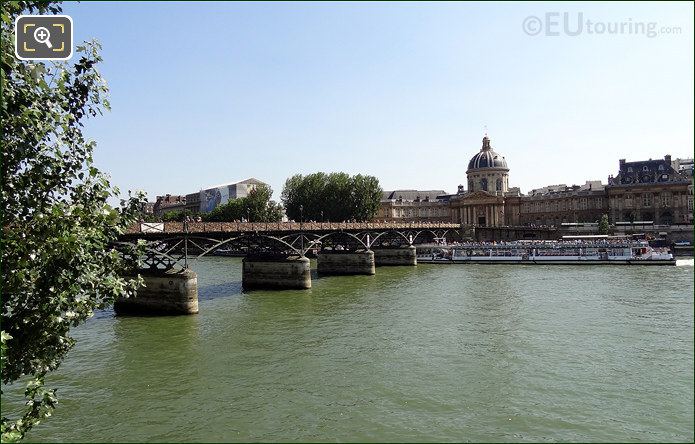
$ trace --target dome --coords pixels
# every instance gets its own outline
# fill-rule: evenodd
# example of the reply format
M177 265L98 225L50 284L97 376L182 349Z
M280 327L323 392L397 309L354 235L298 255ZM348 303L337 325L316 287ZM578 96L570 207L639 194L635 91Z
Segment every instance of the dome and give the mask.
M508 169L508 167L505 158L500 154L491 149L490 140L486 135L483 139L483 144L479 153L472 157L468 165L468 170L491 168Z

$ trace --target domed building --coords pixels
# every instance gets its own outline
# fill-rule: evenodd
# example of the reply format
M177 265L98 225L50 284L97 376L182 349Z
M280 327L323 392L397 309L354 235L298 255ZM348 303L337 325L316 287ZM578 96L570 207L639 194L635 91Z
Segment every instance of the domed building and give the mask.
M518 215L518 189L509 189L509 169L505 157L492 148L489 137L485 134L480 151L470 159L466 173L468 186L466 191L460 185L458 194L450 199L452 219L456 222L468 225L487 226L499 226L512 224L514 215ZM515 208L510 208L511 204Z
M505 157L494 151L491 146L489 137L485 136L482 142L482 147L479 153L472 157L470 161L466 172L468 181L468 191L486 191L498 195L508 190L508 176L509 170Z

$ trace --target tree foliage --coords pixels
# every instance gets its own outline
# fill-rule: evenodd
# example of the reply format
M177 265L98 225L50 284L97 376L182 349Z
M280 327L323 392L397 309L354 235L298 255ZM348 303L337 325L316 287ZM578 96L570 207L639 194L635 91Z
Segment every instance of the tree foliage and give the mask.
M599 222L598 229L598 233L601 234L608 234L610 228L609 223L609 219L607 214L603 214Z
M161 216L161 221L166 222L170 221L174 221L183 222L187 218L195 216L195 214L190 210L172 210L174 211L169 211L165 213Z
M246 197L230 200L223 204L218 206L212 211L202 215L203 221L234 221L247 220L253 222L278 222L282 220L282 206L271 199L273 191L268 185L262 184L251 190Z
M282 194L282 201L285 207L288 218L295 220L336 221L346 221L350 220L363 221L372 219L377 213L382 194L378 179L374 177L359 174L352 177L345 173L329 173L318 172L304 176L298 174L287 179Z
M20 440L29 429L51 413L57 402L55 391L44 387L44 375L58 367L75 342L69 335L71 327L79 325L92 315L94 310L106 307L118 296L131 295L138 284L137 280L123 278L120 272L129 264L109 245L135 220L144 201L141 196L130 198L117 209L106 202L119 193L93 164L92 155L96 143L84 139L82 128L86 118L96 116L109 107L106 84L95 67L101 60L98 43L92 42L78 48L74 63L54 63L24 62L15 58L13 29L15 18L21 13L54 14L61 12L60 6L46 2L2 2L2 88L1 111L3 135L1 204L2 239L0 243L2 277L2 380L4 384L27 378L27 408L20 417L2 419L2 441Z

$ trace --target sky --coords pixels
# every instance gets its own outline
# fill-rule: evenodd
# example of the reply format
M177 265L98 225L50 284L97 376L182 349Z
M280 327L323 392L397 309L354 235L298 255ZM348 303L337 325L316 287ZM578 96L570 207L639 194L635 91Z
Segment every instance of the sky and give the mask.
M465 183L468 160L479 151L486 127L494 149L507 158L511 184L525 191L551 184L581 184L617 173L619 160L693 156L693 3L384 3L66 2L63 11L74 19L75 43L95 38L102 42L104 62L100 68L109 85L112 110L87 122L85 133L98 143L94 161L122 191L143 189L152 202L156 195L192 193L212 185L254 177L270 184L278 198L287 177L299 173L343 171L378 176L383 189L441 189L451 193Z

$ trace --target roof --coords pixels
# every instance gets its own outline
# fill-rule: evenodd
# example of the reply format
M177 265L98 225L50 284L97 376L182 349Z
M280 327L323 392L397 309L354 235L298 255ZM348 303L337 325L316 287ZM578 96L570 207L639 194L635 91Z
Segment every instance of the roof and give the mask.
M508 167L504 156L494 151L490 144L490 140L486 135L483 139L482 147L479 153L472 157L468 165L468 170L482 169L487 168L495 168L508 169Z
M254 178L249 178L244 180L225 183L217 185L211 186L205 188L201 188L201 190L208 190L216 188L219 188L232 185L243 184L255 184L260 185L266 183Z
M405 190L383 191L382 194L382 200L396 200L401 199L404 201L426 200L435 200L439 197L448 194L443 190L423 190L403 189Z
M684 170L676 171L673 167L670 154L661 159L652 159L640 161L626 162L624 158L619 160L619 173L614 177L609 175L608 182L608 186L630 186L657 183L675 183L690 182L690 175Z

